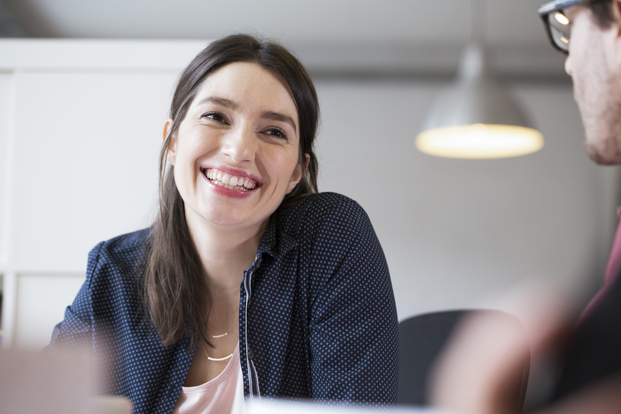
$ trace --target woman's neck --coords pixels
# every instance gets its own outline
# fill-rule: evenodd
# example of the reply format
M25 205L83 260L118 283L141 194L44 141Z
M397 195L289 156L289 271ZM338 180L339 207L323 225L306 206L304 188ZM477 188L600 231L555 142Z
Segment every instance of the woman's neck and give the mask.
M216 303L218 297L228 296L232 294L238 295L240 284L243 278L243 273L254 262L260 241L267 227L268 221L251 228L238 229L226 228L205 223L200 220L188 220L188 227L201 261L206 272L206 277L212 292L212 297Z

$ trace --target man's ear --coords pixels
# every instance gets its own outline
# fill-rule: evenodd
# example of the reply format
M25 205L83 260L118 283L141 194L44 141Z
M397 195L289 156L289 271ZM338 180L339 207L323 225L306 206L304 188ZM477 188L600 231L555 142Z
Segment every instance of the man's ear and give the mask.
M292 191L302 178L306 172L310 161L310 157L309 154L305 154L305 162L303 167L299 164L297 165L291 180L288 188L287 193L288 195Z
M171 165L175 166L176 154L176 149L177 141L175 136L171 136L167 151L167 160ZM165 143L168 136L172 128L173 120L169 118L165 122L163 130L163 136L162 136L164 143Z
M613 0L612 3L612 9L613 17L614 21L613 24L615 27L618 36L619 35L621 34L621 0Z

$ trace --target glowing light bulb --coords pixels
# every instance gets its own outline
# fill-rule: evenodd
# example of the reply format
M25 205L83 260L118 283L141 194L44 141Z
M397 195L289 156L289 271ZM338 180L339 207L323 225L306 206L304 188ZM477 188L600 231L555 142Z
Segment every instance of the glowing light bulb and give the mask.
M453 158L479 159L492 158L500 158L526 155L540 150L543 146L543 138L540 132L529 128L515 126L474 124L470 125L447 127L424 131L416 138L416 146L422 152L430 155Z

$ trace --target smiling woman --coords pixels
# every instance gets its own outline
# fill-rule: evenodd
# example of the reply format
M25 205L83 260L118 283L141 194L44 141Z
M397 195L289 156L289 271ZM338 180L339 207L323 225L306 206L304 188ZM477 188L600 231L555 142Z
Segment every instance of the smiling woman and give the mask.
M356 202L335 193L317 193L317 163L313 148L319 113L316 91L304 67L282 46L240 34L215 41L197 56L181 75L163 131L164 141L160 157L160 213L153 227L100 243L90 253L85 284L53 334L51 348L87 347L93 352L100 393L129 396L137 413L245 413L245 399L262 396L379 404L395 403L397 386L397 320L394 298L386 261L368 217Z

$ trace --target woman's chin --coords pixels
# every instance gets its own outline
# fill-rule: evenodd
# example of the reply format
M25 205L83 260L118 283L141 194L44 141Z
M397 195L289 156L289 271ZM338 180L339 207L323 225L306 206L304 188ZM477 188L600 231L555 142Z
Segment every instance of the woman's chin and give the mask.
M223 230L238 231L246 228L250 229L260 227L269 220L269 216L266 218L258 218L254 215L247 212L240 211L236 211L233 209L229 209L225 211L216 212L212 211L206 214L201 214L202 222L204 226L208 228L211 227Z

